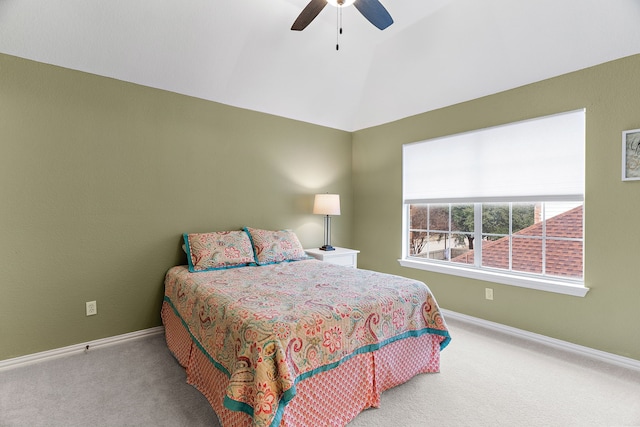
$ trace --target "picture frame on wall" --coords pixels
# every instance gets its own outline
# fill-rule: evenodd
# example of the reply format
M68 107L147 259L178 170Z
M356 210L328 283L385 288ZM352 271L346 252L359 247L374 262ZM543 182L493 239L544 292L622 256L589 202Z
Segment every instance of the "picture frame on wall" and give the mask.
M627 181L640 180L640 129L622 131L622 180Z

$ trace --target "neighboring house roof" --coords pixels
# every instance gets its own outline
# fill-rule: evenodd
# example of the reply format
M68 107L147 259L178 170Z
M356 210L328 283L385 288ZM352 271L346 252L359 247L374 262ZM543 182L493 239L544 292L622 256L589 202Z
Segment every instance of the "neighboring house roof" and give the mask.
M529 238L531 236L542 236L542 228L546 225L546 235L551 238L557 237L583 239L583 207L579 206L549 219L532 225L518 232L513 234L512 261L512 270L516 271L536 273L542 273L542 240ZM583 277L583 245L582 240L577 241L548 239L545 250L546 260L546 274L567 277ZM483 242L482 253L482 266L509 269L509 238L505 237L495 241ZM474 251L472 250L451 260L452 262L467 263L473 263Z

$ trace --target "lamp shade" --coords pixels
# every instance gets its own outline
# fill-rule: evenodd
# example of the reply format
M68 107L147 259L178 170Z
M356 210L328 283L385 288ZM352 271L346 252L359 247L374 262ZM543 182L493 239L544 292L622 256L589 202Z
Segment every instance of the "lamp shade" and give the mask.
M313 214L328 215L340 215L340 196L337 194L316 194L315 197L313 210Z

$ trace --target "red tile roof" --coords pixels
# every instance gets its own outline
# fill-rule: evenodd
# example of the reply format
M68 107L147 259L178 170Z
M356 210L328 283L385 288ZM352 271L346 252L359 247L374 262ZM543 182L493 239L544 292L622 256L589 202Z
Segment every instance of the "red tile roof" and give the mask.
M546 225L546 233L548 237L546 245L546 274L565 277L583 277L583 241L552 240L555 237L583 239L583 208L580 206L553 217L544 222L539 222L513 234L512 255L512 270L521 272L542 273L542 240L537 238L530 238L530 236L542 236L542 226ZM484 241L482 248L482 266L509 269L509 238L505 237L494 241ZM451 260L453 262L473 264L474 251L472 250Z

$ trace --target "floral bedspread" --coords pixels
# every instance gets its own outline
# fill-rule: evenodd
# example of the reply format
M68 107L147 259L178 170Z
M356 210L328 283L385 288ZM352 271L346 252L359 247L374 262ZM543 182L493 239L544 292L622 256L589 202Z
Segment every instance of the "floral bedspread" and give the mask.
M402 277L330 264L315 260L306 260L288 263L205 272L189 273L186 266L177 266L168 271L165 282L165 299L182 320L197 344L217 367L230 378L224 405L229 409L243 411L251 415L255 426L278 426L285 404L295 396L295 383L315 374L334 368L356 354L373 351L396 340L427 333L442 336L441 349L447 345L450 339L445 322L434 298L424 283Z

